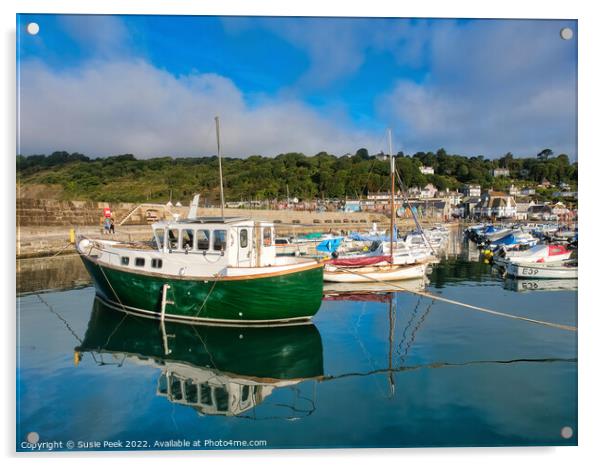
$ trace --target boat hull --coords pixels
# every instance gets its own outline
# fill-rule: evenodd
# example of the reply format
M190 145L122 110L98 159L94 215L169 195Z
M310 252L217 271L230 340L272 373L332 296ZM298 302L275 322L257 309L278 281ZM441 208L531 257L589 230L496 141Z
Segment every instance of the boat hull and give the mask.
M506 266L506 271L508 275L519 278L535 278L558 279L577 279L577 267L552 266L548 265L532 264L521 264L511 263Z
M253 276L210 279L166 276L137 273L105 265L88 256L81 255L82 261L93 279L98 295L114 308L126 312L156 318L161 318L164 285L168 285L164 316L165 320L222 324L267 324L300 321L310 319L318 310L321 304L323 284L323 266L318 264L299 270Z
M360 283L384 281L394 281L416 279L425 276L426 264L421 263L419 264L398 266L394 265L366 267L340 268L334 271L324 270L324 281L328 282L349 283Z

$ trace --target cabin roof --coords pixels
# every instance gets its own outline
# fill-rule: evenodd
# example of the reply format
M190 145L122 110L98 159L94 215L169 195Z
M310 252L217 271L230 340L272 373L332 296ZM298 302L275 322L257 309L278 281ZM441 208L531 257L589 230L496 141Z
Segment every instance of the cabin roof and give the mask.
M248 221L251 219L247 217L197 217L193 219L183 218L185 219L179 219L178 222L185 223L200 223L204 224L211 223L224 224L235 223L244 221Z
M233 224L248 221L250 221L250 218L242 217L197 217L193 219L185 218L180 218L177 220L166 220L154 223L154 225L165 225L188 224Z

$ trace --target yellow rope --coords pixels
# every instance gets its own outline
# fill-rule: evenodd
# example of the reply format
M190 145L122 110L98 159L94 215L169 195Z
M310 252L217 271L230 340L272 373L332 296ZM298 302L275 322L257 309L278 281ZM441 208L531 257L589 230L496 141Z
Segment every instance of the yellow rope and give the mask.
M380 283L386 284L387 286L418 295L427 297L436 300L482 312L494 315L528 322L565 330L576 332L578 329L574 326L567 325L544 321L516 315L506 313L468 304L431 294L432 293L411 290L398 285L371 277L361 273L339 268L336 269L355 275L361 276L369 280Z

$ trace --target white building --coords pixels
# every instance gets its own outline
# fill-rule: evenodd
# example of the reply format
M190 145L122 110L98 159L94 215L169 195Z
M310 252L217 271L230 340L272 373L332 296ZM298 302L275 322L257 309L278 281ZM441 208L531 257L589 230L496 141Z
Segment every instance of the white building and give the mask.
M537 194L534 188L526 187L520 191L520 194L523 196L529 196Z
M432 167L422 166L419 168L421 173L425 175L434 175L434 168Z
M447 199L451 206L456 206L461 203L463 197L461 193L457 191L451 191L447 188L446 191L437 193L439 194L437 195L441 198Z
M476 216L493 218L515 218L517 213L517 208L515 198L506 193L490 191L483 194L479 203L475 208L475 212Z
M421 190L420 195L421 198L433 198L435 197L437 193L437 189L434 185L429 183Z
M471 197L480 197L481 195L481 189L480 185L465 185L461 188L460 192L466 196Z
M493 169L492 173L494 177L499 177L503 176L508 177L510 176L510 172L509 169L505 168L496 168L494 169Z

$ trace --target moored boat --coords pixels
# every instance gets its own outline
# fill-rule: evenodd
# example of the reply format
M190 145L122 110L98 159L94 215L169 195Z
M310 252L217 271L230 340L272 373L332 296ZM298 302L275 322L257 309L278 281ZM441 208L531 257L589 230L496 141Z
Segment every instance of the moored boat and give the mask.
M506 267L506 273L510 276L521 278L537 278L560 279L576 279L578 275L578 269L577 264L573 261L562 261L564 262L542 263L509 263Z
M82 238L77 242L77 250L93 280L99 295L113 306L123 311L166 320L228 324L259 324L305 320L311 318L319 309L322 295L323 265L314 260L295 257L277 257L274 242L274 225L269 222L257 222L242 218L189 218L184 220L162 221L152 225L154 240L148 243L130 243Z
M418 278L425 275L427 264L422 260L418 260L412 253L410 249L398 241L395 223L395 159L392 152L391 135L389 130L390 175L391 179L390 202L390 224L388 241L383 240L378 242L375 249L364 255L354 255L346 257L340 257L327 261L324 270L324 280L330 282L346 282L351 283L406 280Z
M558 262L564 261L570 258L572 251L562 245L553 245L541 244L525 250L513 251L507 251L502 248L493 258L494 263L504 266L510 263L535 263Z
M397 282L392 281L386 282L360 282L362 283L336 282L326 283L324 286L324 299L329 300L341 300L347 297L354 297L361 296L368 298L370 295L405 291L414 292L424 292L429 281L424 275L418 278L405 280Z
M382 260L372 265L364 265L355 267L348 265L338 266L327 263L324 270L324 281L331 282L363 283L370 282L407 280L422 278L426 274L427 263L421 263L402 265L387 264L387 260Z

